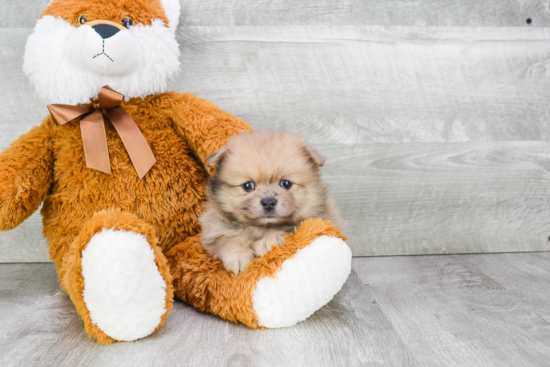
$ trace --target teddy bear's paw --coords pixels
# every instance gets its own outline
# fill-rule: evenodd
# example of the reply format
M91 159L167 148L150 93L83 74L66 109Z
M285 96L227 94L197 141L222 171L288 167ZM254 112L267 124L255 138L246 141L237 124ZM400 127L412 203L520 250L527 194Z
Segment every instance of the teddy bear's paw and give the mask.
M293 257L285 261L275 278L266 277L257 281L253 297L254 309L258 318L258 325L269 328L274 328L291 326L307 318L330 301L342 287L351 271L351 250L342 239L328 236L321 236L315 240L308 246L302 249Z
M119 341L131 341L145 337L153 333L160 324L162 317L167 312L166 295L167 284L160 273L155 261L154 252L145 236L137 233L104 229L92 237L86 248L82 252L82 273L84 280L83 298L90 315L92 323L107 335L112 338Z

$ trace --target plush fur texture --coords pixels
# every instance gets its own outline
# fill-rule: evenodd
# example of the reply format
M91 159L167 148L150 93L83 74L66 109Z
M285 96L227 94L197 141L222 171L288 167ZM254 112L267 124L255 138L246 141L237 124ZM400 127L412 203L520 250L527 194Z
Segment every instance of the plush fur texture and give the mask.
M101 233L106 229L116 231L126 231L145 236L153 251L156 266L166 285L165 290L165 311L162 315L160 321L152 333L162 326L172 309L173 291L171 284L172 280L165 256L158 246L159 242L154 229L134 214L117 209L110 210L103 210L93 215L82 227L80 232L73 242L62 260L62 264L58 266L58 272L62 288L66 290L83 320L85 328L89 335L103 344L109 344L117 340L108 335L94 322L84 299L86 281L83 273L82 264L83 253L96 235ZM106 293L111 293L112 289L105 289ZM110 266L117 266L111 262Z
M103 344L114 341L92 323L82 295L84 283L81 273L81 252L95 233L107 228L144 233L143 229L125 222L119 226L104 223L96 226L98 214L115 207L123 217L130 215L137 217L142 225L152 228L147 239L159 248L158 255L199 232L198 218L202 210L207 172L204 168L208 157L223 146L230 135L251 129L246 123L214 106L209 102L187 94L164 93L143 99L134 99L122 105L134 119L151 147L157 162L143 179L139 180L120 138L111 124L105 124L113 175L108 175L86 167L78 119L62 126L57 126L49 116L42 124L21 137L0 154L0 229L7 230L16 227L44 202L42 210L45 236L49 244L49 252L58 269L62 287L67 290L84 321L88 333ZM95 227L95 232L87 230L89 226Z
M165 92L168 84L180 72L179 48L173 31L167 27L168 20L158 0L55 0L45 11L36 25L33 33L29 36L25 50L23 70L33 85L40 98L47 104L55 103L66 104L89 103L90 99L96 97L102 87L107 84L120 93L124 94L127 100L138 97L143 98L153 94ZM106 39L102 39L88 24L78 25L78 17L84 14L88 15L88 21L105 20L121 24L124 17L129 16L135 24Z
M95 234L82 252L81 264L84 281L83 298L90 313L92 324L96 324L105 334L114 339L122 341L130 341L140 339L153 333L161 322L163 315L167 312L166 303L166 289L171 287L170 281L163 278L158 269L154 249L148 241L145 235L130 231L123 230L119 231L104 228L101 232Z
M55 177L50 184L50 191L44 202L42 212L44 219L44 233L50 244L50 256L59 266L66 251L83 226L96 212L113 207L135 214L154 228L160 240L159 246L165 250L188 237L199 233L198 218L202 209L204 198L204 187L207 175L197 160L206 165L206 158L225 144L224 137L249 129L248 125L234 116L222 111L207 101L188 95L167 93L142 99L135 99L122 105L134 119L151 147L157 162L143 179L139 180L120 138L111 124L105 124L113 174L109 175L86 168L78 120L58 127L48 118L42 127L49 130L53 140L50 148L54 151L49 157L55 157Z
M176 296L186 302L191 304L201 311L211 313L236 323L242 323L252 328L259 328L258 319L253 299L254 292L258 286L260 280L266 278L276 278L284 271L283 266L286 260L294 258L299 251L308 246L317 238L321 236L335 237L336 241L330 245L341 247L340 241L348 239L329 222L318 219L310 219L303 222L295 233L288 235L283 245L274 247L272 251L267 253L262 257L254 259L245 272L241 272L237 275L227 272L220 261L212 258L203 252L200 242L200 236L191 237L171 249L167 254L168 263L171 271ZM330 269L314 279L320 286L321 292L331 298L340 288L335 291L324 286L332 283L332 279L336 276L341 277L341 273L345 273L345 279L349 273L348 269L344 268L337 271ZM288 288L279 288L280 293L272 297L292 298L294 293L303 291L300 286L299 279L294 279L294 287ZM313 263L302 263L302 266L320 266L319 262ZM349 256L343 261L349 265L351 261L351 254L348 249ZM298 307L301 300L299 296L293 305ZM319 308L317 307L304 312L311 314ZM329 258L330 253L323 256Z
M236 273L243 271L254 257L261 257L275 245L281 245L288 234L304 220L310 218L322 218L331 221L341 228L342 222L325 185L321 179L319 170L325 159L315 150L307 145L304 138L281 131L254 131L232 137L226 146L209 158L209 165L217 168L217 174L208 181L207 199L205 210L199 219L203 231L201 243L206 253L213 257L221 260L227 270ZM287 184L287 189L281 186Z
M258 317L258 325L263 327L274 328L293 326L297 323L306 319L319 309L328 303L342 287L351 271L351 250L341 238L324 235L315 239L310 245L299 250L294 257L285 261L276 277L265 277L257 281L253 296L254 309ZM332 277L325 276L332 273Z
M179 18L181 11L181 5L179 0L161 0L164 11L169 21L169 28L174 32L175 32L179 23Z
M21 136L0 154L0 230L9 230L16 227L38 209L48 192L53 178L53 168L54 164L52 145L52 136L48 124L32 128L30 132Z
M158 330L169 315L174 294L201 310L257 328L258 320L252 298L257 280L283 273L282 264L321 235L342 236L329 222L308 221L279 248L252 262L248 271L236 277L226 272L220 262L203 254L198 239L201 231L198 222L205 199L205 182L216 170L207 166L207 158L226 144L230 136L250 130L249 125L207 101L188 94L165 92L166 85L179 69L179 51L174 32L179 16L179 3L175 0L54 0L47 8L29 39L25 51L24 71L45 103L89 103L106 84L127 96L122 105L135 121L158 161L142 180L138 178L124 145L110 122L105 123L112 175L86 168L79 118L58 127L51 116L0 153L0 230L11 230L33 213L42 203L43 231L49 246L49 253L57 268L62 288L68 293L90 336L105 344L118 340L135 340ZM118 311L110 311L108 296L125 307L129 315L144 313L143 300L149 293L157 310L140 318L116 317ZM343 273L339 270L330 269L315 277L320 285ZM135 288L134 271L138 271L149 290ZM126 30L121 19L130 17L134 24ZM110 35L101 34L98 24L113 31ZM320 290L331 298L333 288ZM134 254L125 254L132 246L136 246ZM78 22L81 15L87 15L86 21ZM297 289L290 287L287 298Z

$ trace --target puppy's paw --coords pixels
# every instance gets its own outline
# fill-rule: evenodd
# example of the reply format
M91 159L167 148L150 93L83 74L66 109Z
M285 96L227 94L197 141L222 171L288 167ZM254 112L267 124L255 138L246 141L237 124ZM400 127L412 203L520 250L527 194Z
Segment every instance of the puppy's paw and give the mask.
M241 271L245 271L248 264L253 260L255 256L253 250L248 248L246 249L240 248L225 254L220 258L226 270L235 274L237 274Z
M261 257L271 250L273 245L279 245L283 243L285 239L285 235L286 234L282 233L277 234L265 237L257 241L253 245L254 251L256 256Z

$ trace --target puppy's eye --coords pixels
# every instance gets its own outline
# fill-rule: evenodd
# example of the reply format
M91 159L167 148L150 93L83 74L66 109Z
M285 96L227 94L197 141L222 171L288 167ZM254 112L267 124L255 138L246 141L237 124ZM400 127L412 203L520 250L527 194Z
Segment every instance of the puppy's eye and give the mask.
M133 22L131 18L127 17L122 19L122 23L124 27L128 28L133 25Z
M242 185L243 190L247 192L250 192L254 190L255 188L255 186L254 182L250 181L248 181Z
M280 186L287 190L288 190L292 187L293 183L287 180L281 180L280 182Z
M88 16L86 15L80 15L77 20L79 24L83 24L87 22L88 20Z

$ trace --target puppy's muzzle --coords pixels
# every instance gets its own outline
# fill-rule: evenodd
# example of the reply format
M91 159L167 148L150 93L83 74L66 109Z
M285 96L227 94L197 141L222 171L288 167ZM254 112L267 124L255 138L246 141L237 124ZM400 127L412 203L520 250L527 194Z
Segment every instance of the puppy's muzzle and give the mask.
M263 198L260 202L266 212L270 212L273 211L277 203L277 201L275 198L271 197L266 197L268 198Z

